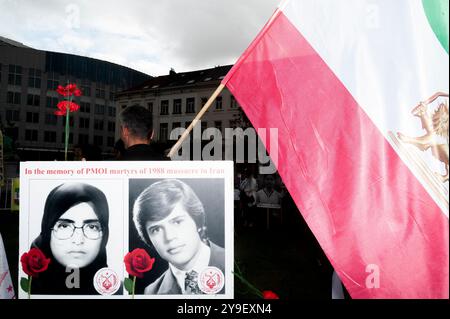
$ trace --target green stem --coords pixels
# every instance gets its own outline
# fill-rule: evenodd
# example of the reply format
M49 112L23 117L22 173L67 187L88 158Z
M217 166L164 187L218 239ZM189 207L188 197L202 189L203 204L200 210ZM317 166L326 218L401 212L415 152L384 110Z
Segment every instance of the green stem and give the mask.
M132 299L134 299L135 293L136 276L135 275L133 279L132 292Z
M69 118L70 112L68 106L66 109L66 118L65 135L65 161L67 161L68 141L69 143Z
M233 274L252 290L257 296L262 298L263 296L260 290L258 289L249 282L242 276L239 274L235 272L233 272Z
M30 299L31 291L32 276L28 276L28 299Z

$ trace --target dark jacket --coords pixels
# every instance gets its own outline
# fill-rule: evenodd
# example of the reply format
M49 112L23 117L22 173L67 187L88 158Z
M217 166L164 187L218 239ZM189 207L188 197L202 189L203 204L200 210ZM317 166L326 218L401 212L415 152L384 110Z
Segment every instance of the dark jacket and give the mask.
M167 160L167 158L155 151L150 145L144 144L137 144L128 148L120 158L120 160L125 161L136 161L145 160L160 161Z
M162 275L151 284L145 288L144 294L148 294L152 295L159 294L182 294L181 289L177 283L176 279L172 273L169 267ZM208 266L213 266L219 268L225 275L225 250L211 242L210 243L211 254ZM219 294L223 294L225 290L225 285L219 293Z

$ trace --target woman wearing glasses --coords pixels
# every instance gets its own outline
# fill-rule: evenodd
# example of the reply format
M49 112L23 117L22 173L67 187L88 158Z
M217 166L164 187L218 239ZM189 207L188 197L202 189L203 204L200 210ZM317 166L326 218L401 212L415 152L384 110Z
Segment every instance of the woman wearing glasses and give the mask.
M109 232L108 228L109 212L107 200L103 192L94 186L82 183L64 183L53 189L46 199L40 234L33 242L31 246L41 249L46 256L51 259L48 269L33 280L33 294L97 294L93 284L93 277L100 268L107 267L106 245L108 240Z

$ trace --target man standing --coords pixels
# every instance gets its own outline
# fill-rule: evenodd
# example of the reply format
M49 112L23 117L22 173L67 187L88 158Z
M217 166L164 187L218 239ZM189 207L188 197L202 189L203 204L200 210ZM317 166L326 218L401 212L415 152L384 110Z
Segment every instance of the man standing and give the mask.
M163 155L156 152L153 149L149 144L153 137L154 132L153 129L153 124L152 113L147 109L138 105L133 105L123 110L119 115L121 138L124 143L126 151L120 158L120 160L130 161L141 160L166 160Z

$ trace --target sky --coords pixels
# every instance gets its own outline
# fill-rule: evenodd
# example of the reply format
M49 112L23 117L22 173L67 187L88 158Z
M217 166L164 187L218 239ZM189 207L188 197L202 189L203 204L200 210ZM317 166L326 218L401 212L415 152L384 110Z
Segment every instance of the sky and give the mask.
M36 49L68 53L91 57L127 66L154 76L166 75L172 67L176 72L183 72L209 68L220 65L234 64L269 19L281 0L115 0L0 0L0 35Z

